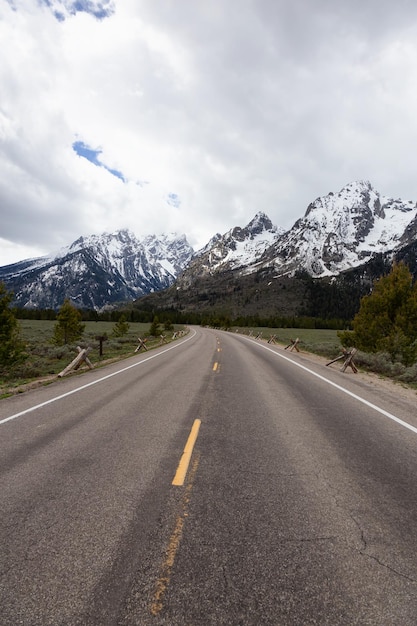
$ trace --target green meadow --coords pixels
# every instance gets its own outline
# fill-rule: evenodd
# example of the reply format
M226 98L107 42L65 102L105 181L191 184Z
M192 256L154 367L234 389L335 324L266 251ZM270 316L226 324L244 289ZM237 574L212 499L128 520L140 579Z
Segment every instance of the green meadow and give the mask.
M138 338L146 339L146 346L148 350L161 344L161 337L149 337L150 323L129 323L129 328L127 333L121 337L114 336L113 331L115 326L115 322L93 321L85 321L85 328L82 338L77 343L60 346L56 345L52 342L55 322L47 320L20 320L21 337L25 345L25 359L0 377L0 397L7 395L35 380L44 379L45 384L56 377L78 354L77 347L85 348L90 347L88 357L95 368L112 361L133 356L139 344ZM173 330L168 331L161 325L160 332L167 342L172 341L174 330L182 330L184 326L175 326ZM102 353L100 357L100 342L98 337L107 337L102 343Z

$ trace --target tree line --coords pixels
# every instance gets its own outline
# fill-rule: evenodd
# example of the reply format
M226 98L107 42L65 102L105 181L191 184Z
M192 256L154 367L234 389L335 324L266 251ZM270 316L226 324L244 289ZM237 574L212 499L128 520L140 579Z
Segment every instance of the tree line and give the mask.
M311 328L339 330L349 327L351 320L340 318L333 318L327 319L323 317L303 315L299 316L276 316L242 315L235 317L221 313L207 313L179 311L175 309L159 309L145 310L133 308L124 308L101 312L78 309L83 322L94 321L118 322L122 316L129 323L152 323L156 314L161 324L168 322L172 324L203 325L217 327L229 327L233 326L244 327L297 328ZM13 308L12 311L16 318L23 320L42 320L57 321L59 312L52 309L25 309Z

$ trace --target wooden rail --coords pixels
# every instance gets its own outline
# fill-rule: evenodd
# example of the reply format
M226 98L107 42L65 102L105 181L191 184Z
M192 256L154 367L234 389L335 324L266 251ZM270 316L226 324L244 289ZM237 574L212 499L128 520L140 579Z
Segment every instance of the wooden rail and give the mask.
M78 354L75 358L67 367L58 374L58 377L61 378L69 373L73 370L77 370L84 361L90 369L93 369L93 365L90 361L87 356L91 349L91 346L85 349L81 349L78 345L77 347Z
M347 367L350 367L354 373L357 373L358 371L353 359L354 356L357 351L355 348L348 350L343 348L342 354L325 365L328 366L340 360L344 359L344 362L341 371L344 372L346 371Z

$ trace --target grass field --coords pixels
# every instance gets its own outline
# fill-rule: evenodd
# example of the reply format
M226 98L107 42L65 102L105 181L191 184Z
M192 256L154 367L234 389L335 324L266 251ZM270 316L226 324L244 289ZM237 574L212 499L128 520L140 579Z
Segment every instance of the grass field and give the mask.
M128 332L122 337L113 337L114 322L86 322L83 337L75 343L62 346L55 345L52 341L56 321L43 320L21 320L19 324L21 329L21 337L25 345L26 358L23 362L17 365L11 370L0 375L0 397L7 395L35 380L42 379L53 379L78 355L77 346L84 348L91 347L88 357L95 367L110 361L133 356L138 345L138 337L143 338L147 336L150 327L150 323L130 323ZM147 349L160 345L161 338L147 337ZM168 342L172 340L173 331L166 331L161 325L161 332ZM99 352L99 342L97 337L107 335L108 339L103 342L103 356ZM176 326L174 330L182 330L184 326Z
M241 334L248 334L252 332L253 337L262 332L262 338L267 340L274 335L277 343L287 346L291 340L300 339L299 349L333 358L339 354L341 350L341 344L336 330L318 329L301 329L281 328L275 329L263 327L252 327L250 328L232 328L232 332L238 332Z
M56 322L45 320L20 320L22 338L26 341L32 341L41 343L52 341L53 333ZM88 321L83 323L85 324L85 328L82 343L90 342L99 344L94 338L97 336L106 334L110 337L114 326L114 322L95 321ZM149 329L150 323L130 323L128 332L124 339L137 343L137 336L143 336Z

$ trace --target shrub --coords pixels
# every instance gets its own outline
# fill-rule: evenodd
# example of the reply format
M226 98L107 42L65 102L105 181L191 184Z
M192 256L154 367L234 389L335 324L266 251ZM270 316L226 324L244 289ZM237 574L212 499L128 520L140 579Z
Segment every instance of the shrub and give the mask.
M404 373L399 376L398 378L401 382L408 383L417 383L417 364L413 364L412 366L406 369Z

